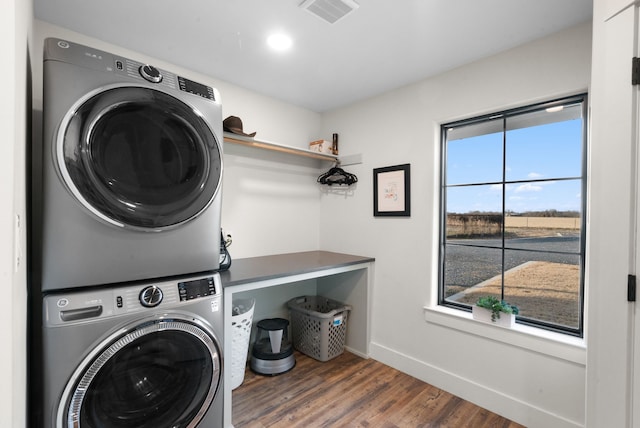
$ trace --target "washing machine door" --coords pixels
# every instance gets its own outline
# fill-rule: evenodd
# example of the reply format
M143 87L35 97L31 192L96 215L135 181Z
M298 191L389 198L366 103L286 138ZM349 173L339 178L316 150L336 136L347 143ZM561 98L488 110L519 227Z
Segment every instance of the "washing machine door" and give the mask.
M219 389L221 374L221 358L219 348L210 332L204 326L177 315L177 318L149 321L102 345L84 361L72 377L64 392L58 412L58 428L156 428L160 427L185 428L194 428L203 417Z
M167 93L149 88L133 86L118 86L101 90L87 95L70 110L63 120L58 133L55 157L63 180L71 192L82 205L103 221L121 227L157 231L172 228L195 218L209 206L220 186L222 169L220 144L207 120L200 111Z

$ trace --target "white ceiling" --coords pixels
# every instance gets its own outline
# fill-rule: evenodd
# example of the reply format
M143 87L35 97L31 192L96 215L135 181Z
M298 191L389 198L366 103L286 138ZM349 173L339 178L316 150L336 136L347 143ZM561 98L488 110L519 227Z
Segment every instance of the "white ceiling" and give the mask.
M33 0L36 18L221 79L275 98L319 112L342 106L425 78L589 20L592 16L593 0L356 0L360 7L332 25L299 7L301 0ZM291 51L278 53L270 51L265 42L268 35L275 30L288 32L294 40Z

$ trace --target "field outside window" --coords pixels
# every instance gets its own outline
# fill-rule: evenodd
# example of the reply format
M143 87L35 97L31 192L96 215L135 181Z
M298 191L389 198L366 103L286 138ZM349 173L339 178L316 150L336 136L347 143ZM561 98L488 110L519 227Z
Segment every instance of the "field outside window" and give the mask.
M440 247L440 304L468 310L480 296L494 295L520 308L519 322L580 336L583 330L583 303L585 172L586 134L585 115L586 95L573 97L442 126L442 213Z

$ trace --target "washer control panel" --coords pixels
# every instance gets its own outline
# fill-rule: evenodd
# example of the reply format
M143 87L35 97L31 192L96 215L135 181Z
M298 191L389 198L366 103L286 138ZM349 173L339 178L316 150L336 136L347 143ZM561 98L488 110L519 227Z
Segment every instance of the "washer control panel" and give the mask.
M178 283L179 296L181 301L190 300L201 297L213 295L216 293L216 289L213 276L201 279Z
M60 325L72 323L87 322L98 319L153 310L159 311L175 309L206 299L211 300L212 310L219 310L221 306L222 287L219 273L167 280L149 281L107 288L96 288L88 290L63 292L48 295L44 297L44 322L48 325Z

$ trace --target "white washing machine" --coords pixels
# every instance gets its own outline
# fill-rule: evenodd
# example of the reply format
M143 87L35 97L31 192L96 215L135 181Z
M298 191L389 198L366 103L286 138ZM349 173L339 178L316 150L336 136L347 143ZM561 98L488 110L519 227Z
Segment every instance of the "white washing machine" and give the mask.
M222 163L222 116L220 98L215 89L153 66L60 39L46 39L44 54L43 142L41 147L34 146L34 209L32 266L37 284L42 292L217 270L219 265Z
M43 384L43 428L157 428L161 427L200 428L218 428L223 426L223 378L222 374L223 312L219 274L214 273L208 276L193 276L155 282L142 282L107 288L74 290L50 294L44 300L43 353L44 357Z

